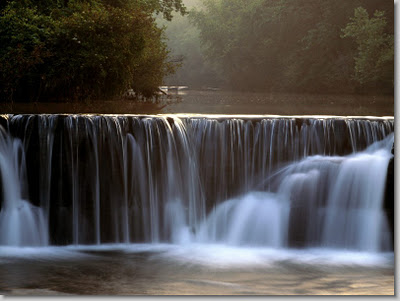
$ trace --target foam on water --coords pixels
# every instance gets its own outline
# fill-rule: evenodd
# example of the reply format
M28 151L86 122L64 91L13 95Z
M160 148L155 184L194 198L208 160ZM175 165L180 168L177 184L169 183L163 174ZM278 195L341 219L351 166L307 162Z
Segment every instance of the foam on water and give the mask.
M250 192L244 196L224 202L214 210L203 224L199 232L196 236L196 240L200 242L216 242L220 241L225 242L230 245L234 245L238 246L243 245L247 246L256 245L261 245L279 248L285 245L288 221L289 208L290 208L288 201L279 197L274 194L261 192Z
M160 260L166 262L172 262L176 264L190 266L194 265L209 268L221 269L238 268L269 268L290 264L296 264L318 266L388 267L392 267L394 262L394 254L390 252L386 253L359 252L329 249L312 248L299 250L291 249L262 248L258 247L237 247L218 244L205 244L194 243L185 245L173 244L113 244L82 246L44 247L0 247L0 262L25 259L51 261L100 259L103 252L117 251L121 252L121 256L138 253L147 254L150 260Z
M270 268L282 266L289 264L311 265L315 267L321 266L376 267L392 267L394 263L394 253L382 253L360 252L326 249L306 249L300 250L265 248L236 247L218 244L198 244L194 243L185 245L163 244L118 244L81 246L47 247L0 247L0 263L10 262L14 260L59 261L101 260L103 252L120 251L122 256L139 253L148 255L149 260L159 260L185 266L195 266L218 269L245 268Z
M371 266L388 267L393 266L393 253L381 253L359 252L328 249L304 249L300 250L290 249L262 248L236 247L223 245L209 244L189 244L191 245L170 247L163 252L158 253L153 257L174 261L181 264L198 265L217 268L251 267L256 268L270 267L284 263L314 265L345 266Z

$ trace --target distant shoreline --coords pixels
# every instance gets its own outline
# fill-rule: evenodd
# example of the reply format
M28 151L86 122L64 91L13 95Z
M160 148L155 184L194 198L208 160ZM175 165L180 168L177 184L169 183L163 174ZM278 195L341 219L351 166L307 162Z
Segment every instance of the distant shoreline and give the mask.
M394 96L388 95L337 95L333 94L321 95L313 94L248 92L197 90L187 90L177 95L172 94L168 97L163 96L158 103L140 102L133 100L123 100L79 102L64 102L60 103L50 102L22 103L0 103L0 114L6 114L114 114L175 114L179 113L218 114L243 114L274 115L327 115L350 116L394 116Z

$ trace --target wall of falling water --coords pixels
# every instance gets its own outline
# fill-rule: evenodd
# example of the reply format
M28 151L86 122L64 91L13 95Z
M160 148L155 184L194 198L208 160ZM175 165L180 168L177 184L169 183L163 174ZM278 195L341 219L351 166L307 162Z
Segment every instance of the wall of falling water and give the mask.
M353 210L351 204L338 209L337 204L343 196L333 193L339 191L353 196L358 193L342 186L352 179L359 182L359 174L354 174L354 165L360 166L359 172L366 173L361 166L368 166L371 176L359 185L374 184L379 177L381 187L371 199L377 208L372 214L378 215L379 225L373 226L376 231L374 246L388 248L379 237L388 230L383 227L385 216L382 206L387 165L391 157L390 150L393 139L378 149L389 149L381 157L372 152L363 159L350 157L366 151L367 147L387 137L394 130L393 119L262 117L170 116L44 115L4 115L0 122L10 135L21 141L26 159L27 184L30 204L41 209L48 229L51 244L85 244L147 242L219 242L240 245L264 245L277 247L298 246L321 246L375 250L370 243L354 236L330 239L328 234L311 232L318 226L329 223L350 210L347 221L354 220L365 208ZM361 227L369 227L368 218L360 217L349 229L356 231ZM265 228L274 229L266 236L261 233ZM310 225L304 226L303 218L309 220ZM322 226L323 231L329 232L329 226ZM248 218L256 224L247 223ZM361 195L370 195L367 190ZM260 229L252 232L245 229Z
M3 128L0 128L0 170L2 194L2 207L0 213L0 245L15 246L43 246L48 244L48 231L43 209L33 205L25 199L28 195L26 187L26 180L25 155L20 139L14 139L5 132Z

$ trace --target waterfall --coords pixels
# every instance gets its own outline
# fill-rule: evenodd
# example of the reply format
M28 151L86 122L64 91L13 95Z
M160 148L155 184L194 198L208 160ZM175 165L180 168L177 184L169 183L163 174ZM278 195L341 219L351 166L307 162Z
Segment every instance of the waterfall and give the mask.
M394 118L352 118L332 117L328 118L259 116L200 116L160 115L156 116L116 115L4 115L0 120L5 129L0 137L3 198L1 210L1 238L3 244L17 244L42 245L48 242L58 245L149 242L154 243L166 242L178 244L195 243L216 243L244 246L263 246L276 248L315 247L362 250L375 252L391 248L390 229L383 203L388 165L392 157ZM40 237L31 242L8 243L3 237L11 236L16 219L21 227L35 232ZM33 216L31 226L22 223L28 219L8 218L11 206L21 214Z
M0 167L1 181L3 193L2 198L3 202L0 214L0 245L15 246L42 246L48 244L48 232L44 214L41 208L34 206L22 198L25 178L25 158L20 139L13 139L6 134L0 127Z
M241 246L265 246L278 248L286 246L287 234L288 215L290 208L288 199L282 199L278 196L270 193L260 192L251 192L238 198L226 201L216 207L205 222L197 235L196 239L198 242L213 243L218 242L230 245Z
M391 151L395 135L391 134L382 141L375 142L364 151L341 157L337 156L311 156L278 170L273 181L276 187L273 192L251 192L237 198L226 201L216 207L204 224L196 239L201 242L218 242L234 245L260 245L272 247L288 247L290 238L295 243L299 240L308 246L319 246L369 251L387 250L391 248L388 225L383 207L384 191L389 160L392 156ZM292 237L287 236L292 232Z
M336 178L331 183L323 219L322 236L323 245L329 246L340 247L353 248L361 250L379 251L382 247L387 250L390 246L389 230L382 204L386 179L387 167L392 156L390 152L394 141L394 135L392 134L382 142L376 142L369 147L363 152L346 157L340 164L336 173Z

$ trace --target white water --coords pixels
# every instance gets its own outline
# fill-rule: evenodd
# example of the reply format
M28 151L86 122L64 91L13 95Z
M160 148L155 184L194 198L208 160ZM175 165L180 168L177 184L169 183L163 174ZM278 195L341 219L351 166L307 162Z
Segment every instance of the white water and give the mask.
M148 261L160 259L177 264L192 266L202 266L217 269L246 268L244 267L265 268L283 264L296 264L329 266L393 267L394 256L393 252L365 252L346 250L336 250L327 248L291 249L281 249L262 247L245 247L229 246L218 244L192 243L182 244L118 244L86 245L79 245L40 247L24 247L0 246L0 263L22 259L43 261L41 260L60 261L101 259L109 252L120 252L119 258L131 254L148 254Z
M250 192L217 205L200 227L196 234L189 233L185 220L185 213L183 208L177 205L172 209L167 206L166 219L176 221L172 224L174 236L173 242L184 243L190 242L215 243L236 246L258 246L278 248L287 247L290 223L290 219L303 218L303 224L296 223L293 227L301 227L291 231L304 232L304 239L309 246L319 246L333 248L376 252L390 248L390 232L383 207L384 189L388 164L392 155L390 151L393 144L394 135L392 134L382 141L376 142L363 151L345 157L310 156L277 172L277 188L275 192Z
M277 195L269 193L259 192L250 192L242 197L230 200L218 205L203 224L199 232L196 236L196 241L207 243L223 242L229 245L240 246L266 246L278 248L285 246L287 240L288 222L290 206L288 199L284 199Z
M0 214L0 245L15 246L42 246L48 244L48 231L43 212L41 208L34 206L22 198L22 181L24 180L25 166L25 161L24 154L21 143L18 139L13 139L0 129L0 169L3 193L3 205Z
M261 248L286 249L296 246L305 247L378 252L390 249L390 233L382 206L386 175L393 139L393 133L381 142L370 143L382 139L392 131L390 122L323 120L266 119L255 121L234 118L221 121L204 118L185 120L175 117L84 116L73 115L63 118L56 116L39 116L40 162L40 208L31 205L22 192L25 182L24 152L20 141L3 134L2 138L1 165L4 199L0 215L2 243L8 245L45 245L48 240L48 225L52 222L52 239L57 238L61 244L90 244L148 242L156 244L165 242L187 246L194 244ZM14 123L27 129L32 127L34 116L25 124L24 118L15 116ZM350 135L350 148L355 153L347 156L334 155L345 150L346 135ZM64 130L56 132L54 127L58 122ZM366 150L360 151L365 145L370 145Z

